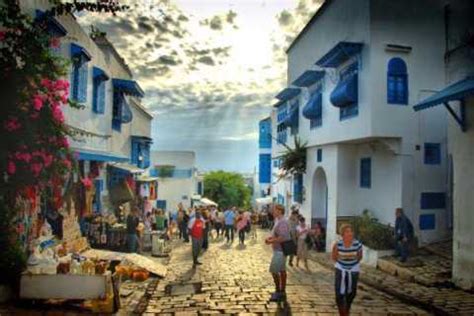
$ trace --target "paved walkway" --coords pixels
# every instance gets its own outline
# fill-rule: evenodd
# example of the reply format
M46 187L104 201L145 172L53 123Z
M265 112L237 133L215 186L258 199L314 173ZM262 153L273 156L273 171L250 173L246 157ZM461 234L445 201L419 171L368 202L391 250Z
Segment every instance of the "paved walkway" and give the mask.
M260 231L258 240L248 242L246 247L239 247L235 241L231 247L222 242L212 242L210 248L201 258L203 265L194 270L191 263L190 245L177 242L172 253L167 277L160 281L149 302L145 311L146 315L158 314L162 315L171 314L185 315L200 314L256 314L305 315L336 315L337 311L334 300L333 271L315 262L310 262L311 273L295 268L290 268L287 288L288 304L280 304L269 302L270 293L275 289L268 268L272 250L263 243L263 236L266 232ZM426 315L427 313L416 307L405 304L391 296L361 284L358 289L358 294L353 307L353 315ZM202 286L199 292L193 293Z

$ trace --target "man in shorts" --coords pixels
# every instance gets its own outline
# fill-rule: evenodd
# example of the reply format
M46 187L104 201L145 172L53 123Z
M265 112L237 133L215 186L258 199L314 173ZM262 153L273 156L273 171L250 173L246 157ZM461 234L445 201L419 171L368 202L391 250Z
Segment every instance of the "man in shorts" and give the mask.
M286 267L286 258L283 252L281 244L282 242L290 240L290 229L288 221L284 218L285 208L279 204L274 206L273 211L273 215L275 222L271 235L265 240L266 244L271 244L273 249L273 254L269 270L273 277L275 284L276 292L272 294L271 300L276 301L285 300L286 296L286 282L287 278Z

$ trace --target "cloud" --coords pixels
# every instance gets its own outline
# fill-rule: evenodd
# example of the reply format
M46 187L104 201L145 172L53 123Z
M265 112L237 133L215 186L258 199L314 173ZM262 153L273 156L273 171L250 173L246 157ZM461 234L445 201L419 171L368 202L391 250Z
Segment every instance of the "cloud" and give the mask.
M213 58L209 56L202 56L197 59L197 62L211 66L214 66L215 64L215 62Z
M167 55L163 55L159 57L156 62L159 63L166 65L173 66L177 65L181 63L180 61L175 59L175 57Z
M278 16L278 21L281 26L285 27L293 23L293 17L291 13L287 10L283 10Z

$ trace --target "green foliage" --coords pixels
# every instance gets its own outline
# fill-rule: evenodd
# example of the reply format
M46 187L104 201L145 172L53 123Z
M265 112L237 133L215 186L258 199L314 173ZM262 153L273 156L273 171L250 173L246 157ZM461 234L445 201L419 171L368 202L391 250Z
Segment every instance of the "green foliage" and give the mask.
M220 207L226 208L234 206L247 208L250 206L251 190L246 184L241 174L222 171L215 171L207 174L204 178L204 195L218 203Z
M282 156L282 163L281 167L285 172L283 176L294 174L304 174L306 171L306 163L307 147L307 143L301 143L301 139L295 136L294 141L295 146L292 148L285 144L283 144L286 149Z
M363 244L372 249L377 250L384 250L393 249L394 245L393 228L389 225L385 225L379 222L377 218L371 216L368 210L364 210L362 215L356 217L352 219L351 223L353 227L355 235Z

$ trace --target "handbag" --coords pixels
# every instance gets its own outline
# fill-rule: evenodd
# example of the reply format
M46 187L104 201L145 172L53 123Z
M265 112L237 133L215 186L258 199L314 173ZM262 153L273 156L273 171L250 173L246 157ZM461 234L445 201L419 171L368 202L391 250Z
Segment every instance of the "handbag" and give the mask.
M287 256L296 255L297 251L296 245L294 241L291 239L280 243L284 255Z

